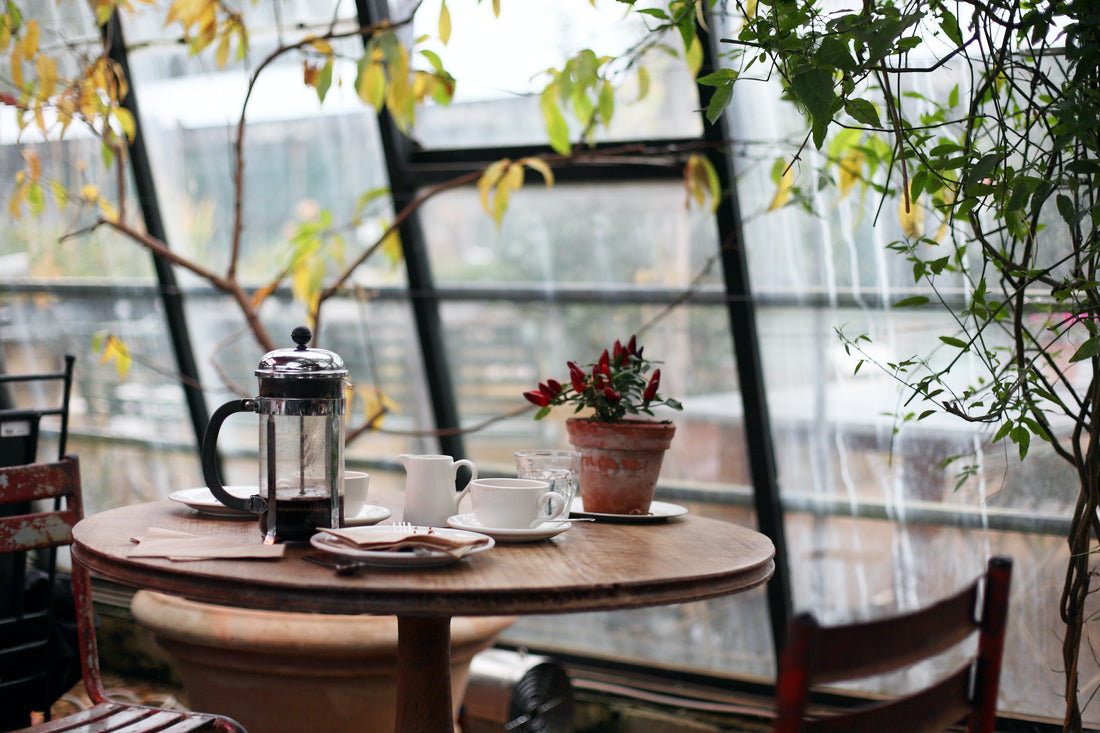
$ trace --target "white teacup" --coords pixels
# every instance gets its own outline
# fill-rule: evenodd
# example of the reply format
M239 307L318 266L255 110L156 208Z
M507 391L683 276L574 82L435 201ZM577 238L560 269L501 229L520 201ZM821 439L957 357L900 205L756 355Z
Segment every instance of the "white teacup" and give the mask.
M479 478L470 483L469 492L475 517L478 523L487 528L516 529L526 529L533 528L544 522L557 519L563 515L568 507L560 495L550 490L550 483L542 480L511 478Z
M344 517L353 518L357 516L366 504L370 474L365 472L353 471L344 471Z

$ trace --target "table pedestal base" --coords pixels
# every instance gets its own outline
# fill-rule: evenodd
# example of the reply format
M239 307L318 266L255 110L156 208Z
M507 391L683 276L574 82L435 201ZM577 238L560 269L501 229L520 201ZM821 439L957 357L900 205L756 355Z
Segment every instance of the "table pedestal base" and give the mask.
M453 733L450 669L450 617L426 617L398 616L398 650L395 733Z

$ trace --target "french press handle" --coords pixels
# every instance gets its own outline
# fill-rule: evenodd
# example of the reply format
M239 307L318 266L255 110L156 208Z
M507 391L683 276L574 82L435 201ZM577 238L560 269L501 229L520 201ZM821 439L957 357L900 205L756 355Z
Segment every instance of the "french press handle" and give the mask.
M247 498L236 497L229 493L221 483L217 468L217 456L216 443L221 426L225 419L231 415L242 412L258 412L258 400L247 398L226 403L217 408L211 417L202 442L201 459L204 478L207 486L218 501L231 509L259 514L266 510L266 501L257 494Z

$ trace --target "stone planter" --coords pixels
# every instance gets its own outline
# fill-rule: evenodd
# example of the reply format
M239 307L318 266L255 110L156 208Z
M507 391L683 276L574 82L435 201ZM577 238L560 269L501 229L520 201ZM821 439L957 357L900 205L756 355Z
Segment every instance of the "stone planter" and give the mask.
M130 607L136 620L152 631L158 644L175 659L192 709L229 715L256 733L311 733L315 731L370 733L393 733L394 722L397 628L397 617L367 615L349 616L255 611L194 602L149 591L135 593ZM478 652L490 646L496 635L515 620L510 617L457 617L452 620L452 699L456 718L468 681L470 660Z
M610 423L597 422L583 418L568 418L566 424L570 442L581 455L579 474L579 488L585 511L612 514L645 514L649 512L665 452L669 447L676 428L671 421L637 420L626 420Z

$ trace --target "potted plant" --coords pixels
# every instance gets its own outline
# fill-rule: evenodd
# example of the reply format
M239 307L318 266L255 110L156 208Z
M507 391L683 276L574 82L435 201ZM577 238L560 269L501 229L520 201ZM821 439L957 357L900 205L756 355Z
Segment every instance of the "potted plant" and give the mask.
M523 396L539 408L535 420L545 418L554 406L572 404L576 414L588 410L588 415L571 417L565 420L570 442L580 453L579 486L586 512L613 514L645 514L649 512L664 455L676 430L671 420L656 420L651 408L662 405L678 410L683 408L677 400L658 395L661 374L645 356L634 335L625 346L617 339L611 349L604 349L597 360L582 367L574 361L566 362L571 376L566 384L550 378Z

